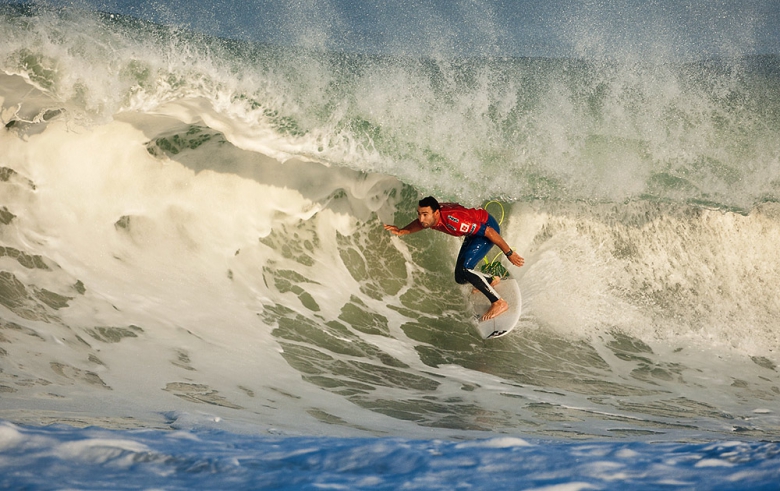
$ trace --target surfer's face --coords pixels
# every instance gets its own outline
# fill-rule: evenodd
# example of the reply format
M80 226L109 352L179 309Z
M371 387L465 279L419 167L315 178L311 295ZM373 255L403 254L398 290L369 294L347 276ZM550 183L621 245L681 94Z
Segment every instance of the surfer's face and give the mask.
M439 210L433 211L431 207L418 207L418 219L424 228L429 228L435 225L438 221L440 213Z

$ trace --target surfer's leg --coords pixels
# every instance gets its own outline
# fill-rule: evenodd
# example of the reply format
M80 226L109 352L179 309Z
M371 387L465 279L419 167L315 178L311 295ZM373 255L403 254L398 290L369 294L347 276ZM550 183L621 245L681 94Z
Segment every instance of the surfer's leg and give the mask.
M509 308L508 303L502 299L493 287L492 282L493 277L477 271L473 268L485 255L492 245L486 246L481 254L478 250L474 256L469 256L469 250L473 251L477 249L472 243L468 249L465 242L460 252L456 268L456 280L460 283L470 283L490 300L491 305L487 312L481 318L482 321L494 318L506 312ZM468 259L478 256L476 260L471 261Z
M492 304L501 298L496 291L491 285L493 279L493 275L486 275L476 270L476 266L485 256L493 245L489 240L483 237L467 237L462 246L456 263L455 274L455 281L460 284L470 283L487 297Z
M489 281L491 287L495 288L500 282L502 277L498 276L492 276L492 277ZM472 293L476 293L480 290L476 289L475 287L472 291Z

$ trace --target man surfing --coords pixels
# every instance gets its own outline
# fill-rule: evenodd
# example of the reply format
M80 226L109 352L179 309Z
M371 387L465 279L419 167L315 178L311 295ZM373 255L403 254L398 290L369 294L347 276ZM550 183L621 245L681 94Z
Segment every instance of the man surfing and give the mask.
M419 201L417 210L418 218L401 229L393 225L384 225L385 229L397 236L402 236L430 228L457 237L465 236L456 264L455 279L458 284L470 283L490 300L491 306L481 319L483 321L494 318L510 309L508 303L501 298L493 287L499 282L501 278L475 271L475 267L487 254L493 245L499 247L513 265L519 267L524 264L524 259L510 248L500 234L500 228L497 222L486 210L466 208L456 203L440 203L434 198L429 196Z

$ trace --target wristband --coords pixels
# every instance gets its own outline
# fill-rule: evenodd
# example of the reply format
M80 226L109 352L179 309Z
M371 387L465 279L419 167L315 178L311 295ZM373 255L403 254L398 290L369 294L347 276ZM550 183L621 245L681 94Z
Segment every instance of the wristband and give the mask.
M511 248L505 253L505 254L508 259L514 252Z

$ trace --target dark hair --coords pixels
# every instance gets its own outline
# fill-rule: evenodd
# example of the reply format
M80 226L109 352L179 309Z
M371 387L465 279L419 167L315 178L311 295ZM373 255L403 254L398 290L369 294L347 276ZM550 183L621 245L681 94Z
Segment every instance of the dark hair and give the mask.
M420 200L418 204L419 207L430 207L434 212L440 209L439 203L433 196L429 196Z

